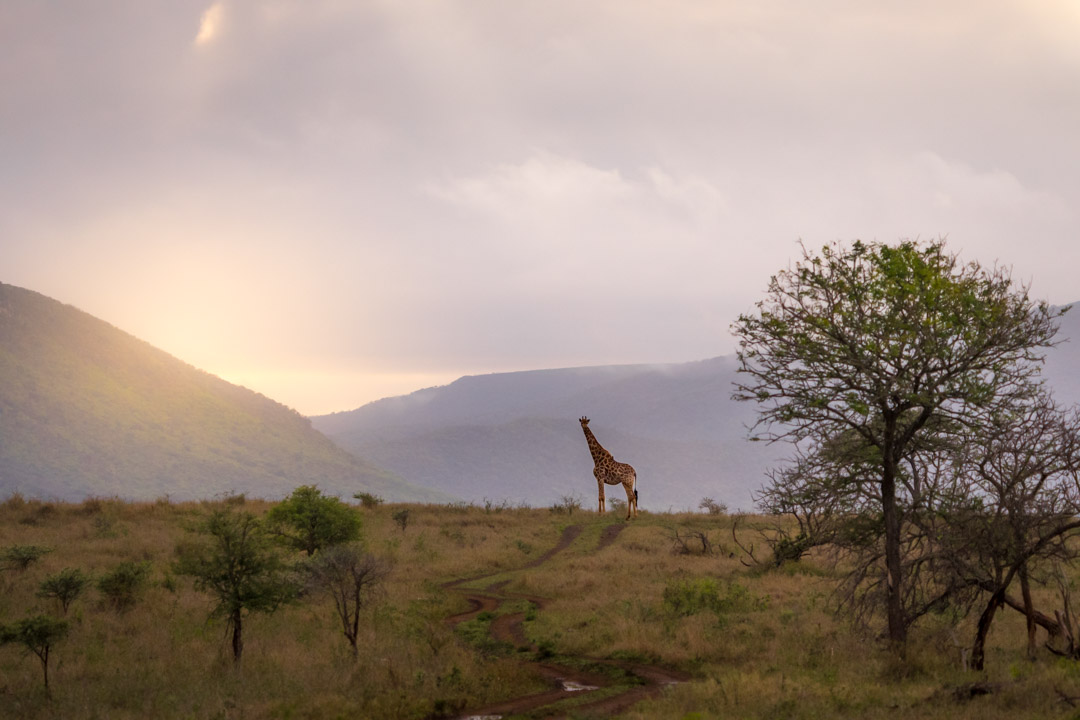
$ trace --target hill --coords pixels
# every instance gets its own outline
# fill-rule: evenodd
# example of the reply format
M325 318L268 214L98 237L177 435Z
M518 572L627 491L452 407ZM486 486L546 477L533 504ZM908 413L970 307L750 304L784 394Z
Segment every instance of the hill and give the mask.
M471 500L525 500L534 504L550 504L565 495L580 494L586 507L594 507L596 494L591 461L577 418L588 414L598 439L617 459L634 465L638 472L641 507L655 510L695 508L704 496L743 510L753 508L752 493L764 483L766 469L789 452L785 446L748 442L746 428L755 421L755 407L730 400L737 365L734 356L682 364L609 366L507 373L464 377L448 385L371 403L356 410L313 418L314 426L350 450L417 482ZM1059 334L1062 344L1049 351L1044 372L1058 399L1067 404L1080 402L1080 312L1066 314ZM624 497L620 488L607 488L607 497Z
M784 449L746 441L746 426L754 420L753 408L729 400L736 367L734 358L724 357L686 364L614 366L521 372L464 377L449 385L372 403L353 411L312 418L316 427L345 447L417 482L476 501L484 498L548 504L566 495L580 495L586 507L594 507L596 494L591 458L577 418L586 413L598 440L620 460L634 465L638 473L641 508L694 508L706 495L735 507L751 508L750 491L760 486L761 468L774 461ZM620 488L607 488L608 498L625 498Z
M263 396L202 372L90 315L29 290L0 283L0 497L16 491L32 496L79 500L90 494L149 500L166 494L177 500L210 497L223 492L243 492L266 498L282 497L298 485L316 483L328 493L374 492L388 499L418 501L444 499L439 493L411 486L393 474L349 454L314 429L306 417Z

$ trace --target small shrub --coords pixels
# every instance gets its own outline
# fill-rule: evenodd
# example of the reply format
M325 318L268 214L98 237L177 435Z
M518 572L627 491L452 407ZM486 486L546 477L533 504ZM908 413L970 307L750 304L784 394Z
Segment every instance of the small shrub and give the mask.
M70 605L82 592L89 582L89 577L79 569L73 568L65 568L59 572L46 578L40 585L37 593L38 597L55 599L59 601L65 615Z
M673 528L671 532L673 544L672 550L673 554L690 555L698 554L703 555L711 555L714 549L713 542L706 531L691 529L684 529L680 532L679 528Z
M22 509L26 503L26 502L22 494L18 492L12 492L0 505L4 510L17 511Z
M235 506L243 506L246 502L246 493L229 493L224 496L223 501L225 504Z
M392 518L397 525L398 525L402 532L405 532L410 518L410 514L408 509L400 509L393 513Z
M484 497L484 509L486 514L497 513L507 510L509 506L508 501L505 500L500 503L497 503L491 499Z
M96 534L100 537L114 537L116 534L116 520L110 513L101 513L95 514L92 521L92 525Z
M690 616L707 610L718 615L728 612L748 612L765 609L768 605L768 596L753 597L747 588L737 583L731 583L723 590L717 581L711 578L696 578L698 579L677 580L668 583L663 593L663 605L666 613L679 617Z
M551 508L551 512L557 514L563 514L572 515L575 510L580 510L582 506L582 501L580 496L576 495L563 495Z
M127 561L119 564L112 570L101 576L97 582L97 587L107 604L119 612L127 611L136 603L147 585L150 572L150 562L135 562Z
M44 555L51 552L52 548L30 545L12 545L0 552L0 561L3 561L3 568L23 572L32 564L36 562Z
M44 615L36 615L25 619L9 626L0 626L0 645L12 643L22 644L39 658L43 671L44 685L47 692L49 687L48 665L52 645L67 634L68 628L67 622Z
M101 498L93 497L87 497L81 504L79 510L80 513L86 515L95 515L101 513L104 508L104 502Z
M701 500L698 507L702 510L711 515L722 515L727 513L728 509L727 504L720 502L721 503L716 502L710 497L706 497Z
M384 503L384 499L377 495L366 492L358 492L353 495L354 498L360 501L361 505L364 509L374 509Z

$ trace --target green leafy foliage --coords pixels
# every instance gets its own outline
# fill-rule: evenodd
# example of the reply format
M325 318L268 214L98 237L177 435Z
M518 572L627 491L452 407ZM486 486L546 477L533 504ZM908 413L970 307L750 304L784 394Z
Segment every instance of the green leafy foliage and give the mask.
M744 379L736 384L735 399L759 402L758 436L793 441L798 455L765 491L768 511L798 512L801 527L822 526L809 515L824 512L835 518L880 516L887 592L883 593L891 642L902 644L918 608L903 606L917 596L907 583L901 538L905 505L918 503L915 471L909 471L915 454L958 441L961 432L975 432L1006 405L1037 395L1042 351L1053 346L1060 311L1029 299L1026 287L1014 287L1007 269L986 270L976 263L963 264L947 252L943 241L925 243L904 241L893 246L877 243L832 244L813 254L804 249L802 262L773 276L756 314L741 315L732 328L739 339L738 359ZM809 487L815 491L816 503L809 507L791 497ZM830 527L834 538L844 533Z
M369 492L359 492L354 494L353 497L361 502L361 506L366 509L373 509L384 503L384 498Z
M8 626L0 626L0 645L11 644L21 644L38 657L42 666L44 686L49 689L48 667L52 645L68 633L68 622L45 615L34 615Z
M31 565L36 562L44 555L51 552L51 548L31 545L12 545L0 552L0 558L3 562L3 568L23 572Z
M291 496L271 509L266 518L269 531L294 549L304 551L309 556L327 546L359 540L361 529L361 519L355 508L349 506L334 497L326 496L315 486L302 486L295 489Z
M40 585L37 595L43 598L55 599L60 602L63 612L66 614L70 605L83 591L89 583L89 578L82 570L75 568L65 568L59 572L46 578Z
M768 596L753 596L745 586L733 582L723 586L713 578L704 577L670 581L663 591L663 604L665 612L675 617L684 617L708 611L719 615L730 612L748 612L766 609L768 605Z
M99 577L96 584L99 591L107 603L119 612L124 612L133 607L147 587L150 573L150 562L140 562L126 561L118 564L112 569Z
M244 614L253 612L270 613L297 596L297 586L260 520L253 513L237 510L235 506L226 505L214 510L194 528L203 538L177 546L176 572L194 577L196 589L211 595L216 601L212 614L225 617L231 629L234 661L240 663L243 647L242 631Z

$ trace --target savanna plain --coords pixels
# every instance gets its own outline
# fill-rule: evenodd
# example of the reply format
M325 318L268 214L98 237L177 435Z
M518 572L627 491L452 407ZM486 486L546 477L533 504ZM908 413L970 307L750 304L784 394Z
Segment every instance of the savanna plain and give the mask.
M902 659L881 638L881 626L855 624L836 609L835 589L844 569L823 553L775 568L749 562L743 548L760 548L773 518L712 513L642 513L630 522L618 510L601 516L567 502L547 509L498 505L374 505L361 509L363 546L388 572L364 595L355 657L330 596L306 592L272 612L245 615L243 660L234 662L227 622L211 614L213 600L177 569L176 553L205 516L224 507L264 517L274 504L239 496L198 503L134 503L98 498L75 504L29 500L15 494L0 503L0 548L33 546L50 550L22 569L10 563L0 575L0 625L40 613L66 619L68 630L50 646L48 690L38 656L16 642L0 646L0 716L15 718L437 718L441 717L810 718L1010 718L1080 717L1080 663L1044 652L1027 657L1024 617L1004 608L991 633L984 673L963 668L976 620L942 612L916 625ZM93 583L64 610L56 600L38 595L42 582L71 567L98 578L122 562L147 568L146 585L129 606L110 604ZM302 553L281 548L288 562L301 562Z

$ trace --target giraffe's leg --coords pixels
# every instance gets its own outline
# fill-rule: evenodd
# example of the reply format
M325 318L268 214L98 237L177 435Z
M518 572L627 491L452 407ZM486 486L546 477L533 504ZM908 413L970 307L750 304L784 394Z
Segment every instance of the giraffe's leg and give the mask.
M605 513L605 499L604 482L598 479L598 513L602 514Z
M627 520L631 519L631 515L636 516L636 499L634 493L633 485L632 481L624 481L623 486L627 496Z

